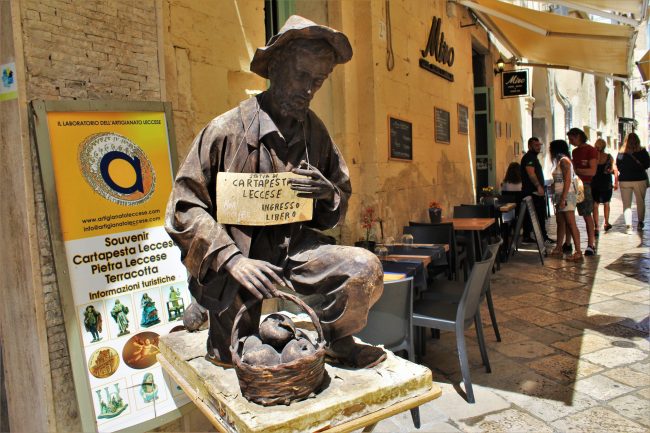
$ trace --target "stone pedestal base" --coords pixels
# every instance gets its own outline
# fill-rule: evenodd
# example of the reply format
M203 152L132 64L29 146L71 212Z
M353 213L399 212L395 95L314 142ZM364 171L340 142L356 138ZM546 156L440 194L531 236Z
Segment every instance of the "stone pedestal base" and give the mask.
M315 397L286 406L265 407L249 402L242 396L234 369L223 369L212 364L204 359L207 331L192 333L182 331L161 337L159 344L161 365L211 421L219 431L246 433L312 432L327 428L331 431L350 431L374 424L380 420L417 406L438 397L441 393L440 388L432 382L432 375L429 369L398 357L388 352L388 359L375 368L356 370L326 366L331 381L328 387Z

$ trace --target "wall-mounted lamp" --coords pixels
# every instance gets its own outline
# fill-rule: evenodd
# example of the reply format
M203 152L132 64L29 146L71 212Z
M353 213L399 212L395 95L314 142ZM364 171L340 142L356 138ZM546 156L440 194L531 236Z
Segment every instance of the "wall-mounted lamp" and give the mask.
M494 73L495 75L499 74L503 72L505 67L505 62L501 56L500 56L496 63L495 64Z

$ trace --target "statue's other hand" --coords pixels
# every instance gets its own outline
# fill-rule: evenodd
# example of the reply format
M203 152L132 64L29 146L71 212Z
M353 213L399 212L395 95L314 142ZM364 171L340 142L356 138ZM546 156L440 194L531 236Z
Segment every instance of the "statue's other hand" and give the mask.
M232 277L254 296L258 299L269 298L273 297L276 293L275 283L285 286L286 284L280 276L282 272L281 268L265 261L252 259L240 255L236 255L229 260L225 265L225 269L230 273Z
M289 181L292 189L298 192L299 197L315 199L321 199L329 201L333 201L336 190L334 186L316 167L309 165L303 160L297 168L292 169L293 173L308 177L304 179L292 179Z

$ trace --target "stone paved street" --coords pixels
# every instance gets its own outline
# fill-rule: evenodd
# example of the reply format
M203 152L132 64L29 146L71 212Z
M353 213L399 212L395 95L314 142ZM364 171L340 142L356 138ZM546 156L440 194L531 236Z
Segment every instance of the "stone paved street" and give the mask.
M482 313L492 373L488 375L482 366L473 326L466 334L476 404L467 404L462 395L462 381L453 333L442 333L440 340L428 339L426 355L422 361L434 371L434 378L443 388L442 397L420 408L423 432L617 432L626 433L650 431L650 368L648 326L650 307L650 220L646 212L646 231L625 235L619 192L615 192L612 202L612 231L600 234L596 257L588 257L580 264L548 258L542 268L536 251L520 251L492 277L492 290L503 342L496 342L486 307ZM408 412L379 424L375 432L415 432ZM578 219L585 249L586 244L584 221ZM554 238L555 224L551 216L551 234ZM650 209L650 196L645 207Z

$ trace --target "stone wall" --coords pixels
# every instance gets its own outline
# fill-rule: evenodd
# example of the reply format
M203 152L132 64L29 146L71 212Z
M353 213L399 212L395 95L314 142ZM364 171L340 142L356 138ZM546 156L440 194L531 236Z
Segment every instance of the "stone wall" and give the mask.
M265 89L266 81L250 71L249 67L255 48L264 45L265 34L263 2L240 0L224 2L209 1L205 2L164 0L163 5L163 33L167 100L172 102L173 114L179 160L183 160L195 136L212 118L233 108L241 101Z
M478 44L486 50L489 64L493 64L499 54L481 27L461 28L461 24L473 22L463 7L451 5L452 16L447 15L446 1L390 1L390 16L395 64L391 71L386 68L387 36L387 20L384 2L328 2L329 24L343 31L350 37L355 53L351 63L338 67L333 76L334 97L332 109L342 113L340 123L334 115L334 135L346 158L351 173L353 194L341 238L344 243L354 242L361 234L359 220L363 208L373 206L383 220L386 236L399 236L403 226L411 220L425 220L428 202L435 199L443 204L445 214L449 215L454 204L474 202L474 104L472 60L472 44ZM522 142L522 102L516 99L501 100L499 85L488 68L488 86L494 86L494 117L502 122L502 136L496 139L495 163L497 183L501 180L508 163L515 158L514 141ZM424 48L433 16L442 17L446 43L455 48L454 66L445 68L454 74L454 82L449 82L419 67L420 50ZM407 120L413 124L413 161L405 162L388 159L388 115ZM448 145L434 141L434 106L450 112L451 124L451 141ZM469 135L457 133L457 107L459 103L469 107ZM512 123L512 134L508 139L505 133L505 122Z
M108 2L73 0L25 0L21 3L29 99L85 99L160 100L161 94L158 58L157 19L154 0L146 0L135 3L127 0L116 0Z

